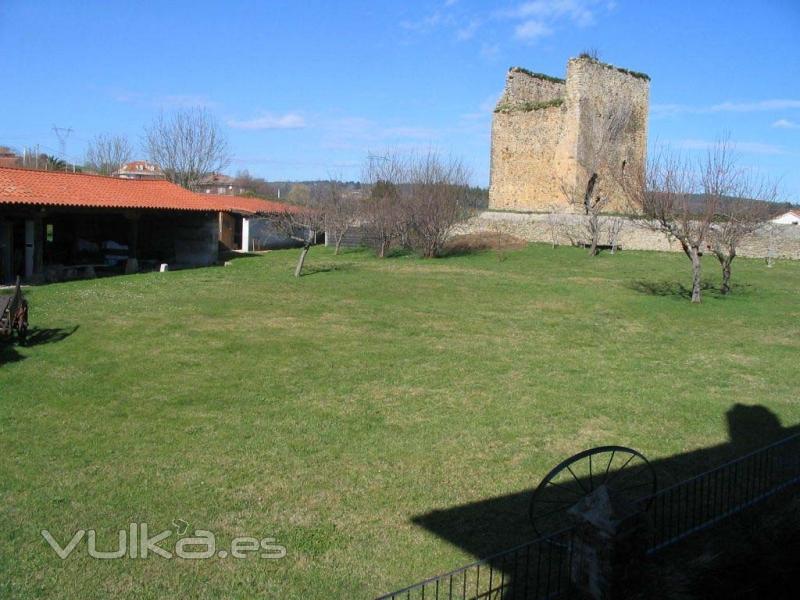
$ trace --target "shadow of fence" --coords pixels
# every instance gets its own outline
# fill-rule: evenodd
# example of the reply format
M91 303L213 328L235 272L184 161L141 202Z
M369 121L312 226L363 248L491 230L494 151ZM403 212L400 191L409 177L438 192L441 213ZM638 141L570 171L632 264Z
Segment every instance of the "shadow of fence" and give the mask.
M800 427L783 428L774 414L764 407L736 404L727 413L730 442L645 464L628 471L625 476L635 479L651 466L662 475L670 471L684 476L690 470L697 472L698 465L716 465L702 473L667 486L642 498L651 526L645 543L649 553L655 553L750 506L800 482ZM400 598L463 599L539 599L570 596L570 572L577 568L573 554L573 530L570 526L538 537L527 517L533 491L529 490L413 517L414 522L474 555L488 557L466 566L381 597L381 600ZM610 464L599 469L603 477L575 474L571 483L562 482L554 492L581 497L625 469L610 468Z

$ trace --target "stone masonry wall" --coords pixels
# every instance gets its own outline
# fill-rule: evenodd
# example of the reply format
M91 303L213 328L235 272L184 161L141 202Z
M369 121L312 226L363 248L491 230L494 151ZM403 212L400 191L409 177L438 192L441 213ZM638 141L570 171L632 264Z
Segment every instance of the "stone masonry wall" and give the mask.
M568 66L567 91L567 123L577 124L577 144L576 157L579 176L576 190L582 197L593 168L597 170L599 177L595 195L608 196L611 200L604 210L619 211L624 209L623 195L619 187L619 182L624 174L641 173L645 167L647 139L647 124L649 101L649 80L642 75L632 75L613 66L587 59L570 59ZM613 142L608 139L608 118L614 112L623 108L630 111L630 119L619 139Z
M588 176L580 173L582 159L593 152L594 134L612 108L620 104L631 105L633 117L630 127L616 146L604 148L603 155L614 167L639 168L645 159L648 100L648 79L587 58L570 59L566 82L515 68L508 71L505 90L497 105L492 125L490 181L490 207L499 210L543 210L560 205L565 211L569 205L567 194L581 186ZM601 180L612 179L601 172Z
M551 227L547 221L553 217L547 214L539 213L528 214L520 213L487 211L477 215L454 230L453 235L482 232L486 231L509 234L531 242L552 243ZM800 260L800 226L792 225L773 225L764 228L743 243L738 254L743 257L758 258L767 258L770 254L775 258ZM679 244L673 240L671 244L664 235L639 226L628 219L618 239L618 244L625 250L681 251ZM574 214L561 214L555 216L561 223L565 223L574 229L578 229L581 217ZM572 242L562 233L556 237L558 245L568 245ZM601 243L606 244L609 240L601 239Z
M507 74L506 84L503 94L498 102L498 106L511 106L518 105L528 102L541 102L563 98L566 93L566 81L554 78L546 78L519 68L510 68Z
M559 142L563 135L563 112L560 106L526 112L511 112L507 114L497 114L492 127L492 162L490 192L490 204L493 208L512 210L527 210L533 207L545 207L550 203L557 203L563 196L559 171L554 165L565 160L558 154ZM545 198L547 203L540 203Z

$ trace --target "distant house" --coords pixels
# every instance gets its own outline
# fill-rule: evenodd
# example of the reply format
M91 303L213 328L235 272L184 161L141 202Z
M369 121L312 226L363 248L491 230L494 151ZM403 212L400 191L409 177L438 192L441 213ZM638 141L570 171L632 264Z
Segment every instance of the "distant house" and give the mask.
M202 193L221 195L239 195L245 193L246 189L236 185L236 179L225 174L214 173L207 176L194 186L197 192Z
M116 171L112 172L112 177L123 179L148 180L162 180L166 177L158 165L145 161L134 161L126 164Z
M13 151L9 148L0 146L0 167L14 167L19 166L21 160L19 156Z
M246 250L250 247L248 222L252 218L296 209L277 203L256 199L194 193L164 180L127 179L84 174L5 168L0 168L0 283L10 283L17 275L31 281L68 279L77 276L90 276L99 272L119 273L158 268L163 262L173 267L210 265L218 261L222 222L233 223L233 235L225 240L223 247ZM237 245L235 233L238 226L241 231Z
M776 217L771 220L771 222L777 224L796 225L800 224L800 210L791 210Z

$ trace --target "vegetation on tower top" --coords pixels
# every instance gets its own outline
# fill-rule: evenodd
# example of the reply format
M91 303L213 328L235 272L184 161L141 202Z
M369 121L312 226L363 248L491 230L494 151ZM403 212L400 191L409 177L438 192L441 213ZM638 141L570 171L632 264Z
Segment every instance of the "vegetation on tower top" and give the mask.
M511 72L516 72L523 73L527 75L535 78L540 79L554 83L565 83L565 80L560 78L554 77L541 73L534 72L529 70L522 67L512 67L508 70Z
M563 103L563 98L557 98L555 99L535 102L531 101L516 103L504 103L497 106L494 112L507 114L513 112L528 112L561 106Z
M634 71L603 62L594 56L586 52L584 52L577 57L580 59L587 60L604 67L616 70L620 72L642 80L650 81L650 76L642 72Z

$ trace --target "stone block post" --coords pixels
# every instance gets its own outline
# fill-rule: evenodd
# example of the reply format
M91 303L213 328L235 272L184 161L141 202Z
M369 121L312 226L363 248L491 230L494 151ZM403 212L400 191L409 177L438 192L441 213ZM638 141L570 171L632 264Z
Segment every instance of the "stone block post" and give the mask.
M649 530L648 520L645 514L636 506L615 495L613 491L603 485L599 487L568 511L576 526L572 550L571 582L581 595L594 600L606 600L621 597L622 592L638 588L641 584L641 570L644 564Z

